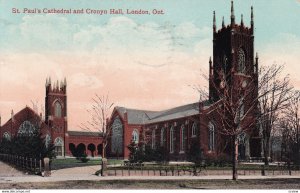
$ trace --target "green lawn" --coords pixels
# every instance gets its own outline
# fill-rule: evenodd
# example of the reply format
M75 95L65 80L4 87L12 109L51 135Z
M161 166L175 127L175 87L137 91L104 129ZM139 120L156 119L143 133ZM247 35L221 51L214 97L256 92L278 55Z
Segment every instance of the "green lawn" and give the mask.
M88 162L84 163L82 161L78 160L75 158L67 158L63 159L53 159L51 163L51 168L52 170L56 170L65 168L80 167L84 166L99 165L101 164L101 159L90 159ZM108 160L108 164L111 165L119 164L123 163L123 160L109 159Z

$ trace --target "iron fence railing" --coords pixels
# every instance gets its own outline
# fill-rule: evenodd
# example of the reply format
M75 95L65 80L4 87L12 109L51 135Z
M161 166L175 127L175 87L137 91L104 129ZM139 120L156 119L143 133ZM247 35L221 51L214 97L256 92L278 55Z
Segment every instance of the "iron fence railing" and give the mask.
M0 154L0 160L9 164L17 168L34 173L35 174L40 174L43 172L44 166L42 159L32 158L25 157L16 155L4 154Z

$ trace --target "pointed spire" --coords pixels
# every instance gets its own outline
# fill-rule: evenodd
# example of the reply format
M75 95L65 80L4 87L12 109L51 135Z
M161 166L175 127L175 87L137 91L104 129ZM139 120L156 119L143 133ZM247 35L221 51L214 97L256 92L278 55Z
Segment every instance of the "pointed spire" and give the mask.
M59 90L59 81L57 79L56 89Z
M233 1L231 1L231 26L234 26L235 24L235 19L234 12L234 8Z
M11 110L11 120L14 121L14 112L15 111Z
M241 26L244 26L243 18L243 14L241 14Z
M255 27L254 26L254 17L253 10L253 6L251 6L251 28Z
M224 28L225 27L224 16L222 18L222 28Z
M258 71L258 61L259 57L258 59L258 54L256 51L255 63L254 68L255 66L254 71L257 75Z
M66 76L64 79L64 86L67 86Z
M211 76L213 72L212 59L211 61L211 57L210 55L209 62L209 73Z
M216 32L216 22L215 11L213 11L213 31Z

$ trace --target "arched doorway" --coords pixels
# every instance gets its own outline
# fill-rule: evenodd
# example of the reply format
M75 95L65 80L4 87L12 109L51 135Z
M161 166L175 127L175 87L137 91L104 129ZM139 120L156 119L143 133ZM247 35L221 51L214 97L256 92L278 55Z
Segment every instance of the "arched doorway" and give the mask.
M76 148L75 144L71 143L69 145L69 149L72 155L75 157L77 156L76 153Z
M54 141L55 151L56 156L64 156L64 142L62 138L61 137L57 137Z
M96 149L95 145L91 143L91 144L88 145L87 149L91 152L91 156L94 157L94 153Z
M85 144L81 143L77 146L76 151L77 157L81 157L82 155L86 154L86 148Z

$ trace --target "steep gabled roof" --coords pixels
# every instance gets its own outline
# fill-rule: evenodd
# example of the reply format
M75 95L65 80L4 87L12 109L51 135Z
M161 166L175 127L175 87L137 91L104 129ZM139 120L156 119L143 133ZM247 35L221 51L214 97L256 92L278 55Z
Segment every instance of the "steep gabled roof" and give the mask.
M125 112L127 112L128 122L130 124L146 124L164 121L181 118L194 115L199 114L199 102L195 102L197 103L193 103L185 105L184 105L169 109L161 111L152 111L144 110L132 109L124 107L115 107L115 111L116 109L124 120L124 116ZM209 103L209 102L204 100L203 105L208 107Z
M118 106L114 108L119 112L120 116L124 119L124 115L126 111L127 115L129 125L130 124L144 124L148 120L156 116L161 112L157 111L151 111L143 110L133 109L122 107L118 107Z
M37 114L34 110L27 106L21 110L15 114L14 114L13 118L10 118L1 128L3 131L6 130L12 126L12 121L14 129L17 129L23 122L27 120L36 122L37 123L41 124L40 127L42 130L47 129L49 129L48 125L41 119L40 115ZM15 131L16 133L16 130Z

